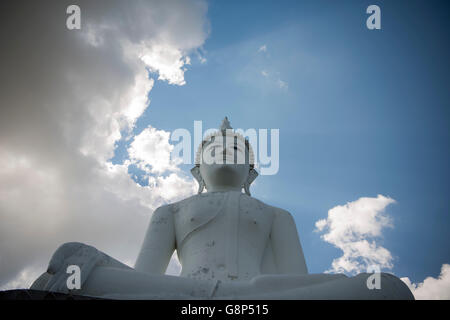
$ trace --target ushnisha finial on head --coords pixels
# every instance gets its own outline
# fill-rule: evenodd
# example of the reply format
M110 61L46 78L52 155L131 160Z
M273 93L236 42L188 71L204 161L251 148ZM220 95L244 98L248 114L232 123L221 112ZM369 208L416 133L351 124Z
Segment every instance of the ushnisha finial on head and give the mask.
M222 122L219 130L208 135L204 138L198 148L195 159L195 167L190 170L192 174L199 184L198 193L202 193L205 188L209 191L233 189L235 190L243 188L246 194L250 196L250 184L255 180L258 175L257 171L254 169L255 163L253 150L248 140L241 134L234 131L227 117L225 117ZM248 162L241 164L234 163L230 164L224 164L220 163L208 164L203 162L203 151L210 143L214 141L217 136L224 139L231 138L239 144L245 147L245 155L248 156ZM233 152L240 150L233 143ZM224 157L227 152L227 148L223 148Z
M228 129L233 129L230 124L229 119L228 121L228 117L225 117L222 121L222 123L220 127L220 130L223 132L227 130Z
M227 116L222 121L220 128L216 131L207 135L202 141L197 150L195 158L195 165L198 166L202 163L202 153L204 148L206 144L211 142L216 136L225 137L236 137L239 141L244 143L248 150L249 162L250 165L253 169L255 163L254 154L253 150L249 142L242 134L235 132L230 123Z

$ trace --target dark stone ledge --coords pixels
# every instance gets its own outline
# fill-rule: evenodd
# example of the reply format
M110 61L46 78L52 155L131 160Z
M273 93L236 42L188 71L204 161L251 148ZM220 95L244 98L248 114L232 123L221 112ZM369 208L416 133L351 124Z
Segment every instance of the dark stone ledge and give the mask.
M85 296L52 292L36 290L26 289L18 289L15 290L0 291L0 300L102 300L102 299Z

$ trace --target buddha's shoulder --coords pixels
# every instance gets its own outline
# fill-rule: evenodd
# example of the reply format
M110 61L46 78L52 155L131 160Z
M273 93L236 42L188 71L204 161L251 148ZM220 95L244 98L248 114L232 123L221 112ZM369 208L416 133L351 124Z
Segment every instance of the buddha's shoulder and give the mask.
M204 202L206 201L211 202L211 200L216 199L223 198L224 193L214 192L210 192L212 193L206 193L196 194L184 199L168 204L166 204L158 208L157 209L157 210L166 211L178 211L178 210L188 206L191 204Z
M263 209L265 210L269 209L269 210L273 207L258 199L253 197L246 194L242 194L240 200L241 206L246 206L248 205L256 207L259 209Z
M246 204L252 207L257 209L259 211L274 218L276 217L280 217L290 219L292 218L292 216L287 210L271 205L268 204L263 201L250 196L244 195L241 200L241 205L246 206Z
M274 215L278 216L282 216L291 217L291 216L290 212L286 210L266 203L261 200L246 195L245 194L243 198L245 202L243 203L248 202L260 209L264 211L269 212Z
M193 204L201 204L206 201L213 205L221 205L221 199L218 198L223 197L223 193L201 193L189 197L169 204L164 205L160 207L155 210L155 214L159 215L163 215L174 214L184 210L188 207ZM283 209L268 204L263 201L243 193L241 197L240 203L241 209L248 210L257 210L276 215L286 216L290 216L289 212Z
M163 205L157 208L154 213L155 214L165 215L170 214L176 213L181 210L185 208L191 203L200 201L207 197L207 194L196 194L184 199L178 201Z

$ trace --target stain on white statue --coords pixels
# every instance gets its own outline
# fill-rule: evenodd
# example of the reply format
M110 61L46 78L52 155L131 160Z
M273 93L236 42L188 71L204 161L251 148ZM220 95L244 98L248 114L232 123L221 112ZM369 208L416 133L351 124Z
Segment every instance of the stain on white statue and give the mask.
M91 246L80 243L67 243L58 248L52 257L47 271L33 283L31 289L35 289L68 293L66 268L70 265L79 265L81 272L81 288L73 293L89 296L118 299L413 299L411 292L401 280L391 274L381 273L381 289L368 289L367 280L371 275L366 273L351 277L340 274L308 274L304 257L294 220L289 212L266 204L250 196L250 186L257 174L254 168L254 158L252 148L246 139L232 130L226 117L220 129L203 140L196 157L196 165L191 171L199 183L199 194L181 201L158 208L152 216L140 253L133 269ZM182 269L180 276L170 276L164 274L172 255L176 249Z

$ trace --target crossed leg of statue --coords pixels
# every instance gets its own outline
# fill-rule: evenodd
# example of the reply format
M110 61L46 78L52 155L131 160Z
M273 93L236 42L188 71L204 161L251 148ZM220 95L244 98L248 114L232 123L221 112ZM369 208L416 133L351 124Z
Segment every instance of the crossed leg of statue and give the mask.
M32 289L61 292L65 293L69 292L66 282L68 276L66 270L69 265L79 265L81 273L81 288L71 292L88 296L116 299L400 299L414 299L406 285L399 279L389 274L384 273L380 274L381 289L368 289L367 280L371 274L361 274L350 278L340 274L336 275L328 274L311 274L299 275L293 274L277 275L260 275L249 281L240 281L226 282L203 280L165 275L150 274L137 271L92 247L79 243L68 243L61 246L52 257L47 271L32 284Z

